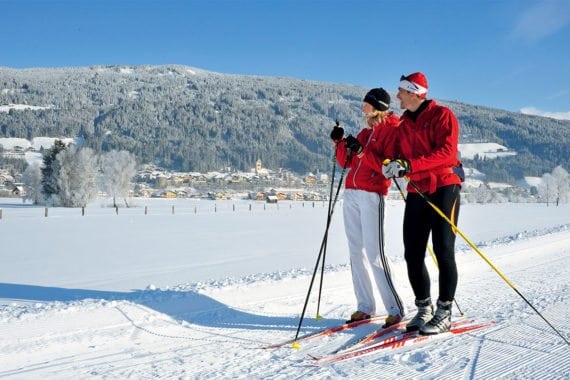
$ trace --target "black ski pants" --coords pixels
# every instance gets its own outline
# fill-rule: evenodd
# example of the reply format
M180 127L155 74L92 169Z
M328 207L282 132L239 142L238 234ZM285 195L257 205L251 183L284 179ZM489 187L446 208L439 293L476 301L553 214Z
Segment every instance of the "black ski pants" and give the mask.
M430 279L425 262L426 250L430 233L432 237L433 250L437 259L439 268L439 301L450 301L454 299L458 279L457 268L455 260L455 233L452 228L419 194L408 192L404 215L403 230L405 253L409 280L417 300L423 300L431 296L430 291ZM435 193L428 195L429 200L435 205L457 226L460 198L460 185L449 185L437 189Z

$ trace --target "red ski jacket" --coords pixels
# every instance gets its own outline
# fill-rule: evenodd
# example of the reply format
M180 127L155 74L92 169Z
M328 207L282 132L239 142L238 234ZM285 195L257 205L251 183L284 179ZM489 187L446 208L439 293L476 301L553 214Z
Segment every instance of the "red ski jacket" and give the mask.
M345 186L348 189L357 189L377 193L382 195L386 195L390 184L390 180L385 178L382 173L382 164L385 159L394 156L394 145L395 132L399 123L399 119L397 115L389 113L384 123L375 125L371 128L365 128L360 131L356 137L363 147L362 152L358 155L353 152L348 156L344 138L337 145L336 155L337 161L341 167L350 168L346 177Z
M459 128L457 118L450 109L436 104L435 100L429 100L427 106L417 114L415 120L411 111L404 111L397 132L396 145L397 157L409 160L411 168L409 177L418 187L421 191L429 194L434 192L440 187L454 184L461 185L461 178L454 172L453 168L461 164L458 158L458 146ZM408 185L408 192L416 192L412 186Z

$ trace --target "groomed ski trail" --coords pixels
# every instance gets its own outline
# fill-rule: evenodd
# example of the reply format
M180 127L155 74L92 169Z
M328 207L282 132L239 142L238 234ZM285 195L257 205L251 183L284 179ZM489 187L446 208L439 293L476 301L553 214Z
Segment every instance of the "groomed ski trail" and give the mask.
M64 303L47 303L28 306L20 312L18 307L6 307L0 310L0 377L9 379L50 378L182 378L320 379L338 378L376 379L381 372L386 379L414 378L449 379L465 378L488 379L533 378L566 379L570 370L570 350L530 308L493 272L473 252L460 251L457 256L460 278L457 299L468 318L497 321L495 328L476 336L466 335L440 341L437 345L369 356L321 368L306 365L306 351L319 349L331 351L344 341L354 337L351 333L317 339L298 351L285 347L274 350L260 350L259 345L275 343L292 338L308 282L306 275L274 280L256 281L188 291L182 286L175 291L149 291L127 300L88 300ZM483 250L530 301L566 336L570 335L567 313L570 308L570 286L568 282L570 263L570 231L563 231L485 246ZM314 301L310 305L302 331L306 333L339 323L351 312L354 304L349 270L326 274L321 308L325 321L314 321ZM410 307L413 299L408 285L402 283L402 295ZM394 270L405 271L405 264L397 261Z

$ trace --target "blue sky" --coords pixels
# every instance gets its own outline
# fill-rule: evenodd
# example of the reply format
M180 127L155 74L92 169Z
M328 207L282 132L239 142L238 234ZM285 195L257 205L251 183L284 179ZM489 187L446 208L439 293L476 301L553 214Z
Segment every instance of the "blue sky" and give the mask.
M311 80L352 84L367 87L382 87L395 92L401 74L420 70L427 75L430 87L429 96L438 99L452 100L516 111L557 114L570 120L570 0L391 0L205 0L201 1L137 0L0 0L1 27L0 40L0 65L14 68L106 65L181 64L223 73L282 76Z

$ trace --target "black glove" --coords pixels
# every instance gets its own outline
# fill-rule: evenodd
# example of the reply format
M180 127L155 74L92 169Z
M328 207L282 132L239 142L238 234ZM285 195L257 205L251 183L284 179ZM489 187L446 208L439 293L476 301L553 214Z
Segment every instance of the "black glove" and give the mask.
M336 124L331 132L330 136L333 141L336 142L340 141L343 137L344 133L344 129L337 124L337 126Z
M346 138L346 148L357 154L360 154L363 149L362 145L354 136L350 135Z
M411 169L409 161L404 159L396 159L385 163L382 168L382 172L385 177L389 179L390 178L399 178L404 176L409 173Z

